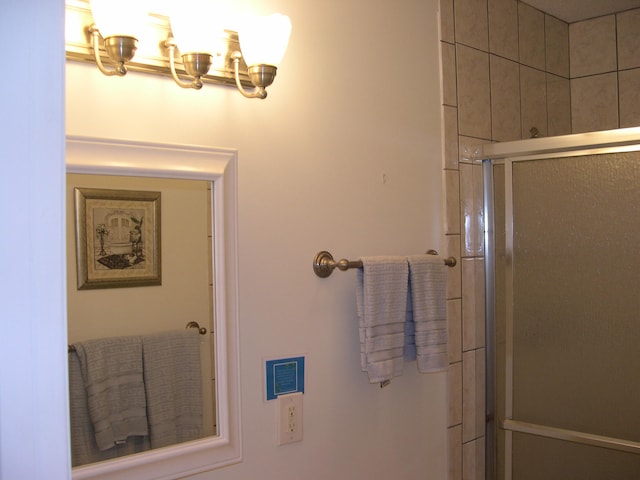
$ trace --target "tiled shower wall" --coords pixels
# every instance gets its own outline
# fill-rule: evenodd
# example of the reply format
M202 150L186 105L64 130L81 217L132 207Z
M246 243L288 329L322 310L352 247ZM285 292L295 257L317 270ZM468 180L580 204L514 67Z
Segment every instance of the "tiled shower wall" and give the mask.
M474 163L472 145L489 142L516 140L532 137L534 127L541 137L640 125L640 33L640 9L576 23L570 25L517 0L440 0L444 130L445 137L446 227L449 253L461 259L449 276L448 294L449 346L449 480L484 480L485 462L485 336L483 191L481 166Z
M640 8L623 12L574 23L569 26L570 48L571 97L573 133L629 127L640 125Z

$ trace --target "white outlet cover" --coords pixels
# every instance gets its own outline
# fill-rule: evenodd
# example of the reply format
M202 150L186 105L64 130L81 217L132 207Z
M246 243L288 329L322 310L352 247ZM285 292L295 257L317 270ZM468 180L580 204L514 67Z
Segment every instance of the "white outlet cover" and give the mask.
M279 412L278 445L282 445L301 441L303 437L303 394L300 392L283 395L278 396Z

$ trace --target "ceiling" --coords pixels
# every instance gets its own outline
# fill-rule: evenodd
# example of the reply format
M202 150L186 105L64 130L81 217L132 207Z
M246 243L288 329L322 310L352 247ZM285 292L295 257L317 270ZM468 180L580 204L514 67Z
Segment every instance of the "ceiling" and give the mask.
M569 23L601 16L626 10L640 7L640 0L522 0L526 3L540 10L556 17Z

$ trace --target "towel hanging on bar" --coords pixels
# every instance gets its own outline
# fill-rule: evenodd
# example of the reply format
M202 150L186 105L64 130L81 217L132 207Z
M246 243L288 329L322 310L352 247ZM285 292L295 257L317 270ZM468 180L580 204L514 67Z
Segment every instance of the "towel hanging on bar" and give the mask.
M353 261L343 259L336 262L328 251L321 251L314 257L313 270L321 278L328 277L336 267L342 271L358 267L356 295L359 325L361 368L368 373L370 383L380 383L381 388L387 386L393 377L402 374L404 360L416 360L419 373L443 372L448 367L446 308L446 283L445 266L453 267L458 263L452 256L443 261L429 256L438 254L431 249L426 255L416 255L405 257L365 257L361 260Z
M367 372L370 383L381 383L381 386L387 385L393 377L401 375L404 363L405 333L405 323L407 315L407 301L409 268L405 258L397 256L385 256L383 257L363 257L363 268L357 271L356 301L359 327L361 366L362 370Z

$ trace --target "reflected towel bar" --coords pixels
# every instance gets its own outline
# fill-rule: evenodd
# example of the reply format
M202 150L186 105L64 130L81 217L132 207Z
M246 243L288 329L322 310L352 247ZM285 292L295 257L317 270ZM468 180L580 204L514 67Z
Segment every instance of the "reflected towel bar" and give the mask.
M313 270L318 277L325 278L329 276L336 267L341 271L345 271L351 268L362 268L362 261L358 260L352 261L345 259L335 261L331 253L325 251L321 251L316 254L313 263ZM453 267L457 264L457 260L453 257L444 258L444 264L449 267ZM438 252L434 250L429 250L426 254L434 255L438 255Z
M203 327L200 327L198 323L194 321L189 321L191 322L188 322L185 328L197 328L199 333L199 334L204 335L207 333L207 329ZM74 345L68 345L68 353L72 352L76 350Z
M201 335L205 335L207 333L207 329L203 327L199 327L201 326L195 321L191 321L187 323L185 328L197 328L199 332Z

